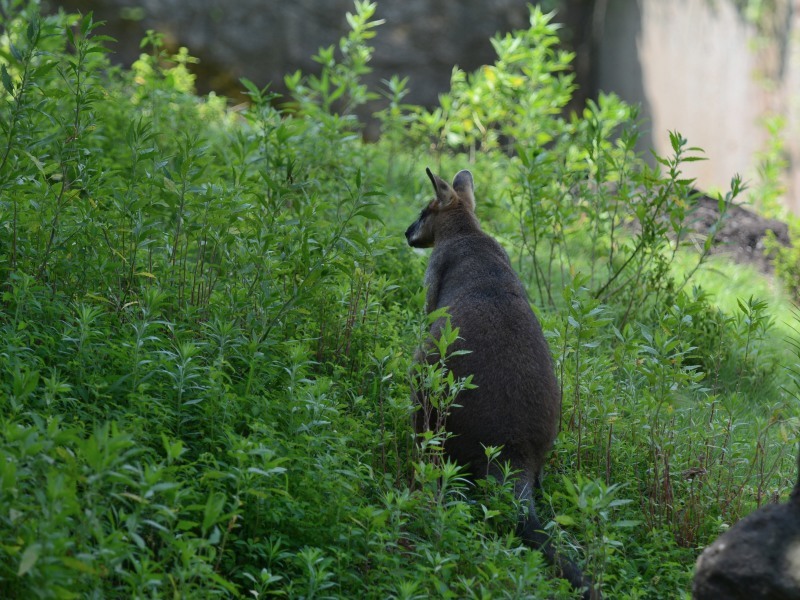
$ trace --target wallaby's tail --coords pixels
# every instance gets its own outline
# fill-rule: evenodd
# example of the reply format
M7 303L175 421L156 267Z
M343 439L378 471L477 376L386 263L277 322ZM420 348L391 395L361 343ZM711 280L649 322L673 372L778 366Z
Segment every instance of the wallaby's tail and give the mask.
M584 576L579 567L566 557L558 553L544 529L536 514L532 500L527 513L522 516L519 522L517 532L527 546L542 551L548 562L555 566L559 576L567 580L576 590L584 588L583 600L602 600L602 594L595 587L591 579Z

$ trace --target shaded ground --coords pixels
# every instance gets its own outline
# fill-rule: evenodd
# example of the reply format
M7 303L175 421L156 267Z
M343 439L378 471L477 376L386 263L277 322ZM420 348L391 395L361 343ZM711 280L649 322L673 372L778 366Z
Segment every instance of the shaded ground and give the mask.
M765 241L768 231L772 231L779 242L786 246L791 245L787 224L778 220L765 218L752 211L737 205L731 205L720 229L717 233L712 251L715 254L727 254L737 263L754 265L762 272L771 273L773 269L770 258L765 254ZM694 213L693 224L696 232L705 236L719 217L718 201L702 195L698 200L698 205Z

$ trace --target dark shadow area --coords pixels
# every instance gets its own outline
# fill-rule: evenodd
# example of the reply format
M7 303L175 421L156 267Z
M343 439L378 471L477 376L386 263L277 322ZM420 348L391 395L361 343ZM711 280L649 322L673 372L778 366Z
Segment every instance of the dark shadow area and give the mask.
M48 8L93 13L96 21L106 21L102 32L116 38L111 61L127 67L141 54L140 41L149 29L162 33L168 51L184 46L201 62L189 66L196 75L199 93L214 91L234 99L243 97L240 78L245 77L262 87L270 81L272 91L284 92L283 77L298 70L311 74L319 73L320 67L313 59L319 48L335 44L349 30L345 14L353 9L353 0L297 0L287 3L244 0L233 4L224 0L166 0L159 2L135 2L131 0L51 0ZM490 38L496 34L527 28L529 12L527 0L473 0L453 1L409 0L405 2L378 2L376 18L386 21L376 29L371 73L364 77L372 89L380 89L382 81L396 75L409 78L407 102L431 108L438 103L438 94L447 91L454 66L469 72L496 59ZM588 98L596 98L601 81L600 60L608 0L551 0L537 3L545 10L555 9L564 48L575 52L573 67L578 88L567 111L581 111Z
M246 77L260 87L270 82L272 91L284 92L283 77L298 70L311 74L319 74L320 66L312 58L320 48L336 44L349 30L345 14L354 10L352 0L294 0L290 2L266 2L262 0L244 0L234 3L223 0L168 0L160 2L136 3L126 0L63 0L50 3L51 8L62 7L69 11L94 12L95 20L107 21L103 32L117 39L112 60L121 65L130 65L140 55L139 42L147 30L153 29L163 34L168 51L184 46L201 62L190 67L198 75L197 88L200 93L214 91L236 99L242 92L239 78ZM528 27L528 5L526 0L499 0L489 3L479 0L432 2L428 0L409 0L405 2L378 2L375 18L386 20L375 31L372 72L363 78L372 89L379 89L383 80L395 75L409 78L408 102L425 106L436 105L439 93L448 90L453 66L469 71L494 60L495 54L490 39L495 33Z
M608 0L603 21L603 33L599 48L597 74L598 90L607 93L615 93L627 103L640 106L641 134L637 148L648 161L652 160L649 150L653 147L652 122L652 110L644 88L642 67L639 57L637 43L642 33L642 15L638 0Z
M95 20L107 22L101 32L114 37L112 62L129 67L141 54L140 40L151 29L163 34L166 50L175 52L184 45L200 63L188 65L197 77L196 86L199 93L217 92L237 102L245 99L240 79L244 77L277 93L285 93L284 76L298 70L317 75L321 66L313 60L319 48L336 44L349 29L345 14L353 9L353 0L297 0L282 3L248 0L232 3L222 0L164 0L157 2L135 2L131 0L50 0L49 7L94 14ZM451 1L409 0L405 2L378 2L376 18L386 21L376 29L371 72L363 78L373 91L384 88L381 82L395 75L408 78L408 103L430 107L438 105L438 96L449 89L452 70L456 66L468 72L495 61L496 55L490 39L495 33L527 28L529 12L527 0L475 0ZM645 95L636 44L641 31L641 14L637 0L561 0L539 2L544 11L555 7L563 47L575 53L573 67L577 89L566 111L580 114L588 99L596 99L600 91L614 92L628 102L642 106L643 128L638 150L648 155L653 142L649 129L650 107ZM361 108L360 115L368 124L366 134L369 139L377 135L377 129L369 125L371 114L385 104L380 100Z

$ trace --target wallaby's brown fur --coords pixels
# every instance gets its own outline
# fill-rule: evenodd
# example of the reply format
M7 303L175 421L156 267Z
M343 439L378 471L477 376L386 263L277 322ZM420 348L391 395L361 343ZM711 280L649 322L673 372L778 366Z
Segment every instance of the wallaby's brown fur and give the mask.
M574 564L556 553L536 516L531 495L540 480L540 473L557 434L560 411L561 395L548 348L541 327L530 306L525 289L512 267L507 254L497 241L482 231L474 212L475 205L473 179L470 171L462 170L455 176L452 186L426 169L435 189L435 196L405 233L409 245L422 248L433 247L425 278L427 286L426 311L430 312L447 306L453 326L459 328L459 339L449 350L470 350L471 352L447 358L447 367L457 377L473 376L474 389L461 391L446 421L446 429L452 434L445 443L445 452L456 462L467 467L474 478L493 471L487 462L484 446L502 446L501 461L508 461L519 474L515 489L519 499L530 503L529 511L520 519L519 532L525 544L541 549L562 575L577 588L587 588L584 598L600 598L599 594ZM424 422L424 411L417 410L414 426L419 433L431 427ZM440 319L431 326L431 339L438 339L444 320ZM426 356L436 362L439 356Z

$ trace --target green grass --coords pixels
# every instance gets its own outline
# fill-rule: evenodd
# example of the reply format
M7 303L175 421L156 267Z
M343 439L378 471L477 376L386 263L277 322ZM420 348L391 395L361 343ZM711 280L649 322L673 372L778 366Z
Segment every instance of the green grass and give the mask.
M738 308L738 299L746 299L751 296L767 301L770 306L770 311L778 326L792 323L793 303L775 276L771 274L763 273L755 266L735 263L724 255L710 256L693 277L693 282L703 287L713 299L714 304L727 313L734 313ZM678 266L679 270L683 261L690 262L692 258L684 259L680 257Z

